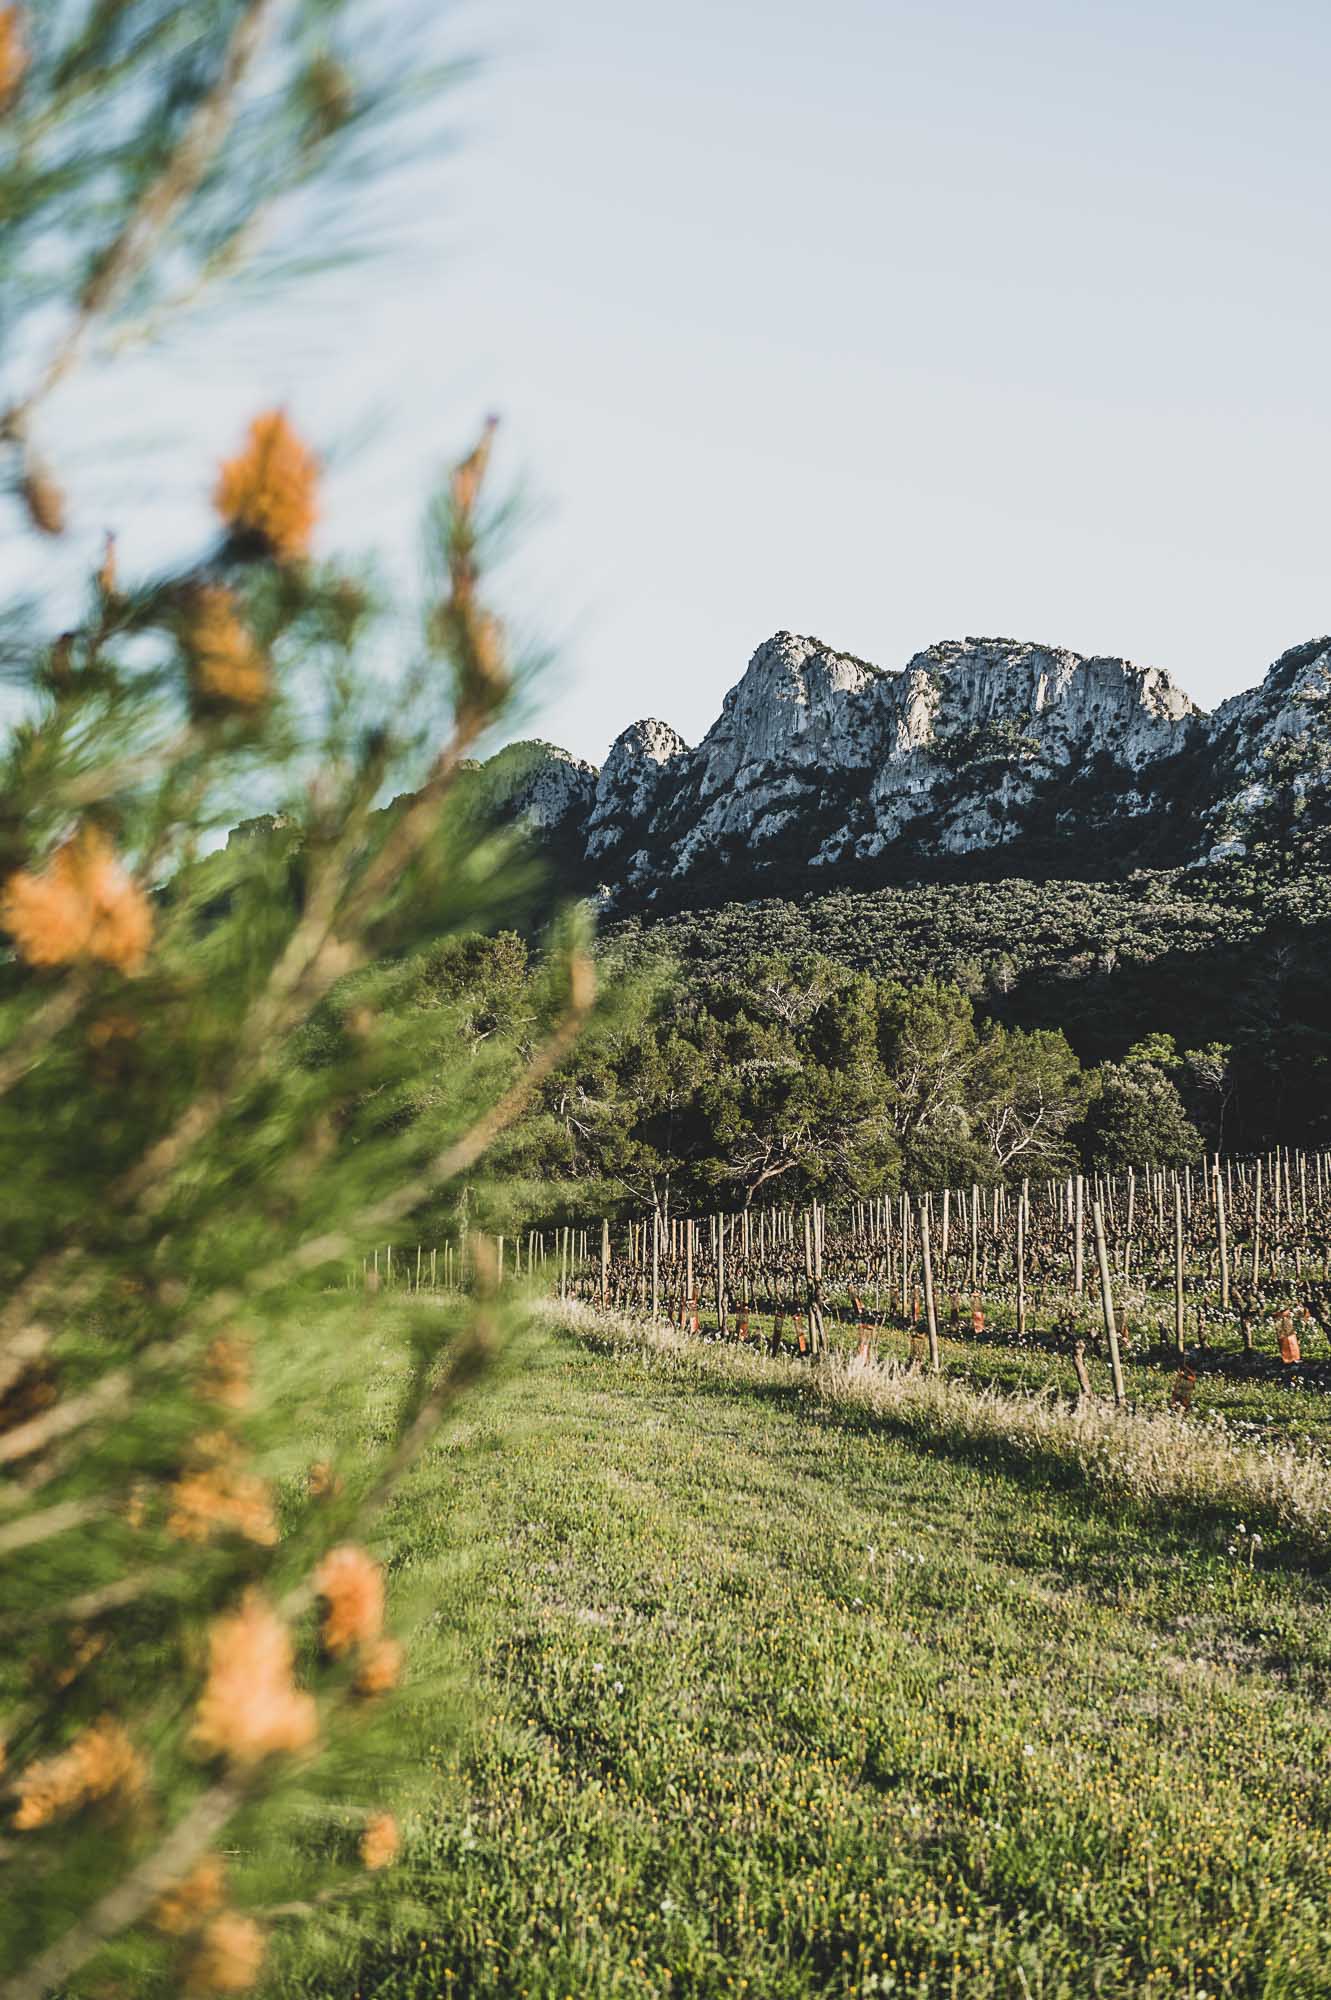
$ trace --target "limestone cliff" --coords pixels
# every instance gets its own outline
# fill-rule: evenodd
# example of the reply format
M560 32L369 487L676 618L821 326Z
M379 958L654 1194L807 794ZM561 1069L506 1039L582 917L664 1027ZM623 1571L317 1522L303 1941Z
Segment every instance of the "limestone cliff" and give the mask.
M1024 842L1067 851L1069 873L1077 872L1076 855L1110 839L1120 852L1168 842L1173 858L1198 861L1243 851L1246 831L1277 794L1331 798L1331 640L1317 640L1282 655L1260 686L1225 703L1208 718L1161 668L1009 639L971 638L932 645L894 672L783 630L760 646L696 749L658 719L635 723L617 738L600 772L548 746L525 746L509 790L512 808L577 852L608 903L652 902L702 879L720 888L728 870L769 879L774 889L815 870L820 880L890 862L896 873L943 858L1019 852Z

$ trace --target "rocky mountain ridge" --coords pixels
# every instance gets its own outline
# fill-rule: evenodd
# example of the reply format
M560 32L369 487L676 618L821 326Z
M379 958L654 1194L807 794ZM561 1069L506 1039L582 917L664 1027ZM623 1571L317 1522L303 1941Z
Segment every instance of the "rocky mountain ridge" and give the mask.
M1206 714L1160 668L1009 639L970 638L931 645L898 671L887 670L785 630L760 646L695 749L657 718L636 722L618 736L600 770L550 745L511 746L506 808L562 849L610 908L675 901L694 888L713 894L872 875L901 878L950 858L983 868L989 856L1009 870L1025 854L1056 853L1066 874L1105 857L1196 863L1237 856L1281 801L1292 811L1331 802L1331 638L1315 639L1280 656L1261 683Z

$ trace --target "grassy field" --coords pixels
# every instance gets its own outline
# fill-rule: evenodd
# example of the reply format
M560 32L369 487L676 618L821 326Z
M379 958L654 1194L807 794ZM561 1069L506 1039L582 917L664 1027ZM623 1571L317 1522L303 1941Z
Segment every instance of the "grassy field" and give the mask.
M422 1793L403 1864L416 1904L391 1934L348 1913L291 1942L278 1990L372 2000L442 1995L793 1995L1302 1996L1331 1993L1331 1630L1326 1569L1268 1523L1256 1548L1251 1527L1223 1499L1170 1512L1100 1493L1067 1469L824 1394L801 1368L696 1343L663 1350L567 1330L550 1334L482 1401L469 1429L423 1465L394 1510L395 1589L426 1592L437 1614L414 1649ZM471 1691L471 1723L462 1746L433 1748L431 1674L461 1660Z

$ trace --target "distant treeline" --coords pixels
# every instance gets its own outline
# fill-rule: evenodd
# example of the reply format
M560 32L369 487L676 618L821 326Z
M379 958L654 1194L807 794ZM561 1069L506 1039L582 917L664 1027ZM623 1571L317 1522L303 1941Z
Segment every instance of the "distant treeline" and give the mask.
M800 900L736 901L650 919L640 914L602 921L597 952L609 998L601 1017L491 1153L493 1219L496 1228L640 1213L665 1195L682 1212L1088 1172L1185 1165L1207 1151L1254 1155L1276 1146L1331 1147L1331 876L1319 840L1282 830L1247 857L1203 869L1137 870L1119 880L995 878L911 883L865 891L835 887ZM427 1036L468 1051L477 1094L536 1046L560 1008L539 948L549 896L509 904L514 930L451 939L394 968L380 1004L402 1017L428 1010ZM392 1101L395 1122L438 1111L433 1072L423 1063ZM323 1023L310 1031L321 1060L340 1060L355 1045ZM457 884L483 924L485 892ZM256 828L282 853L282 831L266 821ZM300 894L301 856L292 850L293 893ZM572 886L556 864L546 886Z
M973 1000L982 1019L1012 1028L1060 1030L1087 1068L1119 1063L1133 1046L1163 1033L1181 1048L1227 1047L1223 1143L1246 1152L1280 1144L1317 1146L1331 1140L1331 876L1314 855L1266 853L1256 859L1204 870L1140 871L1121 881L1005 879L913 885L870 891L837 889L798 901L733 902L649 922L635 916L611 926L608 938L631 960L670 956L691 980L743 982L760 959L774 953L791 960L813 953L886 981L944 980Z
M490 1163L505 1206L475 1190L495 1228L635 1213L665 1201L678 1212L869 1196L899 1189L1016 1182L1083 1170L1182 1166L1229 1144L1233 1085L1231 1051L1222 1042L1180 1047L1165 1033L1142 1038L1111 1061L1086 1066L1061 1029L997 1020L956 982L925 977L902 982L852 970L825 955L754 954L732 971L646 959L640 950L631 968L603 955L609 995L603 1013L494 1149ZM442 944L401 969L390 1005L400 1011L438 1010L440 1037L469 1051L479 1078L537 1044L556 1001L543 963L515 932ZM391 1106L397 1120L428 1109L435 1084L426 1071Z

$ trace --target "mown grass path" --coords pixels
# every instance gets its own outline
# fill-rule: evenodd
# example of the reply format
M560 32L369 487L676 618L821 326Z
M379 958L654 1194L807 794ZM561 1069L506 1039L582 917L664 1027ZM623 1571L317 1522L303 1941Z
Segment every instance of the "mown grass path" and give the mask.
M1172 1529L1096 1499L896 1438L866 1415L821 1408L792 1369L737 1383L706 1358L615 1356L559 1335L486 1403L486 1432L424 1466L393 1520L403 1585L419 1588L437 1565L440 1624L455 1620L477 1700L463 1752L436 1755L438 1795L413 1833L406 1860L420 1904L419 1929L368 1945L347 1932L337 1975L285 1988L382 2000L441 1994L538 1996L907 1994L988 1997L1331 1994L1331 1646L1325 1577L1249 1555L1234 1520ZM452 1553L465 1533L474 1562L460 1581ZM421 1709L422 1759L430 1761L428 1700Z

